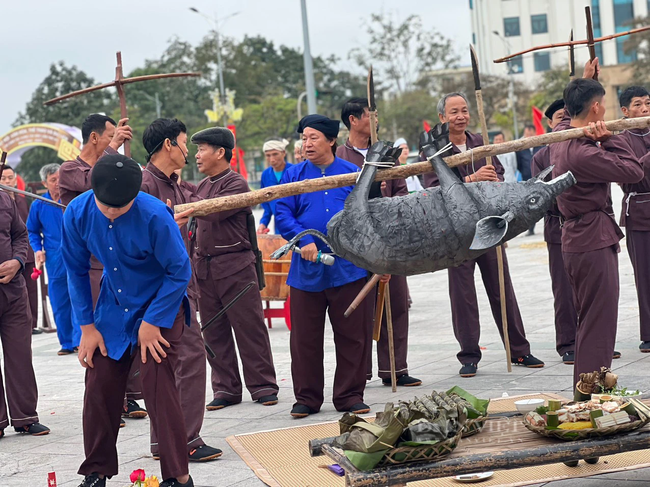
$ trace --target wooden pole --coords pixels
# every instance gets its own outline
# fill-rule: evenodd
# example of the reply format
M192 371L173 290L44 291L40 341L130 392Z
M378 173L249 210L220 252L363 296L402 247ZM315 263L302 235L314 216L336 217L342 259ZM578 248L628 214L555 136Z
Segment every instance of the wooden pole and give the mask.
M345 312L344 315L345 318L349 317L359 305L366 297L375 287L379 281L381 276L377 274L374 274L371 279L367 282L348 308Z
M320 178L273 186L258 190L240 194L205 200L174 206L174 212L179 213L194 208L193 216L203 216L218 212L251 206L289 196L355 185L358 173L340 175ZM456 155L445 158L447 165L453 168L461 165L465 165L488 156L493 156L584 137L584 129L576 128L506 142L501 144L494 144L478 147ZM380 181L396 179L404 179L408 177L433 171L432 165L427 161L386 169L378 170L374 181ZM607 129L613 132L639 128L650 128L650 117L638 117L640 118L622 119L606 122Z
M511 59L522 55L541 50L544 50L554 48L581 45L588 45L590 40L582 40L576 41L570 40L569 42L555 43L538 46L531 48L494 60L493 63L501 63L506 62ZM601 37L593 39L593 43L597 43L625 36L636 34L650 30L650 26L645 26L643 27L620 33Z
M385 305L385 301L387 297L387 283L380 282L378 288L377 300L376 304L373 331L373 341L379 342L381 335L381 328L383 317L383 313ZM373 277L373 280L376 275L379 279L381 276L376 273Z
M385 301L387 324L387 328L390 364L391 382L392 392L395 393L397 389L396 367L395 360L394 340L393 329L392 312L390 298L390 290L389 283L386 283L385 296Z
M504 256L504 250L502 245L498 245L496 249L498 270L499 291L501 315L501 319L508 372L512 372L510 345L508 327L505 287ZM480 78L478 68L478 61L476 53L471 45L470 46L472 61L472 65L475 80L477 107L481 128L484 146L489 144L488 133L483 104L482 93L480 86ZM491 157L486 157L486 165L492 166ZM513 110L517 108L513 107Z
M596 57L595 48L595 42L592 23L592 18L590 6L585 6L587 38L590 57L590 61L593 62ZM594 73L593 78L594 80L598 81L598 73L597 69Z
M123 73L121 52L119 50L116 55L117 59L115 81L114 81L118 96L120 107L120 119L128 118L127 108L124 90L123 87ZM130 144L130 140L125 140L123 145L124 147L124 153L127 157L131 158Z

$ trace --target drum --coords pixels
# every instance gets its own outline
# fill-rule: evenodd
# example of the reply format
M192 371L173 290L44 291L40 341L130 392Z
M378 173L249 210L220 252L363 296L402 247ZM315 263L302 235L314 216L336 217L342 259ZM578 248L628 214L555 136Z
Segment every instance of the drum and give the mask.
M265 289L261 293L262 299L267 301L274 300L286 301L289 296L289 288L286 283L291 261L292 254L291 252L277 260L272 260L270 256L272 252L278 249L288 242L280 236L271 234L265 234L263 235L258 235L258 245L263 257L263 266L265 275L266 285Z

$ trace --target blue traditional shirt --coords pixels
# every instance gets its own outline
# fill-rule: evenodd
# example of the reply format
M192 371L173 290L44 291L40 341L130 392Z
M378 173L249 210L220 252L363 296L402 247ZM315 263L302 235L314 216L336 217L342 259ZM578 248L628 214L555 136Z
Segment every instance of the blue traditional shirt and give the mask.
M354 187L348 186L328 190L286 197L278 200L276 206L276 227L283 238L290 240L303 230L314 229L327 235L327 224L334 215L343 209L345 200ZM294 252L287 280L289 286L308 292L319 292L329 288L341 286L366 277L367 271L357 267L345 259L336 257L334 266L328 266L311 262ZM359 168L352 163L336 157L333 163L323 170L308 160L292 166L287 169L281 181L282 184L310 179L358 172ZM308 234L300 240L300 248L313 242L321 252L333 252L320 240Z
M60 251L63 216L63 208L58 207L37 200L32 203L26 224L29 235L30 244L34 252L45 251L46 255L46 266L49 279L57 279L66 277L66 270L62 260ZM52 200L51 195L47 191L42 197Z
M128 348L137 346L139 326L142 320L162 328L171 328L181 304L185 304L185 320L189 326L190 315L186 292L191 274L190 261L177 225L169 208L153 196L140 192L128 212L112 221L102 215L95 202L93 190L84 193L73 200L64 212L61 251L68 274L68 286L73 308L73 322L77 327L93 323L102 335L110 358L119 360ZM94 313L89 275L91 253L105 266L97 304Z
M274 171L273 167L270 166L262 172L260 188L264 188L281 184L281 178L276 177L278 173ZM260 223L268 227L271 220L275 213L276 204L276 200L263 203L261 205L264 211L263 215L260 221ZM287 162L286 161L285 167L281 174L284 175L288 168L293 165ZM277 228L277 221L276 226Z

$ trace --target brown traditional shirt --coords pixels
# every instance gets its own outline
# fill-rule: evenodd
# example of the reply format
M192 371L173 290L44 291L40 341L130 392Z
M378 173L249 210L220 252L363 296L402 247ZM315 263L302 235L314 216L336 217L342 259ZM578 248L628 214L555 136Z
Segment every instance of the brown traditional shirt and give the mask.
M29 203L26 197L21 195L15 194L14 197L16 205L19 215L22 220L25 225L29 214ZM35 256L33 250L30 245L28 245L27 258L25 262L28 263L35 263Z
M0 264L12 259L18 259L22 269L27 259L27 252L29 247L28 234L24 223L20 217L18 210L14 201L7 193L0 191ZM22 272L18 271L10 283L4 284L0 284L0 290L5 296L10 303L19 298L24 291L25 283Z
M650 231L650 160L644 157L650 153L650 130L646 129L625 130L620 136L625 138L642 165L644 172L644 177L640 182L631 184L621 184L624 193L620 223L621 226L625 227L629 230L640 231Z
M466 177L474 173L487 164L486 158L482 158L472 162L467 165L458 166L452 169L463 183ZM479 134L474 134L466 131L466 149L469 150L478 147L483 146L483 137ZM430 172L423 175L424 187L433 187L439 185L438 177L435 172ZM504 181L504 169L497 157L493 156L491 160L497 174L499 181ZM454 155L463 152L454 144L452 144L452 152Z
M563 216L562 239L563 252L575 253L580 252L587 252L617 245L623 234L610 210L610 182L637 183L644 177L643 169L624 136L614 135L601 144L587 138L580 138L552 144L550 148L550 158L554 163L553 178L571 171L578 182L557 197L558 208ZM565 109L565 117L553 130L557 131L569 129L571 120Z
M190 190L191 185L179 185L178 180L178 175L174 173L169 177L156 166L150 162L146 167L142 174L142 180L141 191L152 195L166 204L168 200L171 201L172 208L177 205L199 200L200 198ZM188 288L188 296L192 299L198 299L199 295L194 268ZM180 228L182 237L189 255L191 256L191 247L187 225Z
M208 266L214 279L225 278L238 272L254 262L255 258L250 241L247 226L247 216L252 213L251 208L247 207L217 213L197 218L198 223L193 257L195 265L196 274L198 279L206 279ZM239 174L228 168L226 171L212 177L203 179L197 187L197 193L200 198L207 199L243 193L250 191L246 180Z

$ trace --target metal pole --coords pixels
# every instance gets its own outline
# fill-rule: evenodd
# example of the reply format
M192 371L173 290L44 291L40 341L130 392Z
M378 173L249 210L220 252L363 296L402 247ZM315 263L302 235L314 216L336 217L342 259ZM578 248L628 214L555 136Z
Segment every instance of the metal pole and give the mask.
M215 25L215 34L217 46L217 51L218 73L220 92L220 96L222 107L225 107L226 103L226 95L224 82L223 75L223 66L221 52L220 31L216 12L214 21ZM223 127L227 126L227 118L224 111L223 122Z
M302 114L301 105L304 99L304 98L307 94L306 90L305 92L303 92L299 95L297 103L297 110L298 120L301 120L302 118Z
M161 104L160 102L158 93L156 91L155 96L155 102L157 117L159 120L161 117Z
M314 114L317 112L316 101L315 82L314 77L312 56L311 56L306 5L306 0L301 0L302 21L304 45L304 51L303 55L304 61L305 81L307 96L308 110L309 114Z

